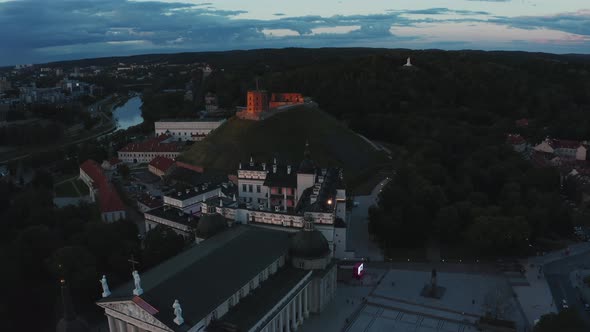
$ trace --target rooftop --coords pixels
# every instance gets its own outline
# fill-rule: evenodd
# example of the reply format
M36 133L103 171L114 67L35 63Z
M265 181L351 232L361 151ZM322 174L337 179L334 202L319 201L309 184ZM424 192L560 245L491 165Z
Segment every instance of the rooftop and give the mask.
M322 169L316 169L317 182L315 186L308 188L303 192L295 210L299 213L308 212L329 212L334 211L336 204L336 193L337 189L344 188L344 184L341 178L341 169L337 168L326 168ZM331 204L328 203L331 199Z
M172 159L161 156L157 156L148 164L153 167L154 167L159 170L165 172L171 168L174 164L175 163Z
M108 212L121 211L125 210L125 207L118 193L112 184L108 180L101 167L96 161L89 159L80 165L80 169L90 177L94 183L94 187L98 189L99 193L99 208L102 213Z
M155 267L140 274L144 293L140 298L159 311L153 316L177 332L187 327L179 327L173 322L174 314L171 305L177 298L182 306L185 325L194 325L251 280L264 269L288 251L288 233L247 226L234 226L228 230L208 239ZM98 303L132 299L133 282L132 280L113 291L110 297L99 300Z
M146 214L161 218L169 221L191 227L196 227L198 223L198 218L188 213L184 212L180 209L168 206L161 206L144 213Z
M172 142L164 142L172 137L168 135L161 135L142 142L134 143L130 143L118 151L121 152L180 152L182 148L182 144L176 141Z
M184 118L166 119L162 119L154 123L156 124L160 123L173 122L217 122L225 120L225 118L221 117L208 117L204 118Z
M247 331L255 325L266 314L302 280L310 271L295 268L287 264L261 284L262 285L240 301L237 306L233 307L229 312L219 319L220 324L209 329L209 331L215 332L230 331L222 327L224 325L232 327L236 327L238 331Z
M297 188L297 173L294 167L287 165L277 165L276 172L274 172L274 165L270 165L270 170L267 174L264 183L265 186L272 187L280 187ZM289 173L288 167L292 167Z
M165 196L172 199L183 200L189 199L202 194L208 192L214 191L220 189L222 183L206 183L189 188L185 188L184 190L179 190Z

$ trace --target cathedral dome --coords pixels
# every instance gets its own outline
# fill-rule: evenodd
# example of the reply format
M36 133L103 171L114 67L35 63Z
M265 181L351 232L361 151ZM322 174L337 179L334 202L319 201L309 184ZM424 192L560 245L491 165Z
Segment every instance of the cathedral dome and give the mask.
M201 216L196 229L196 233L199 238L207 239L224 230L227 226L225 218L219 214L205 214Z
M322 233L317 230L302 230L293 236L290 241L290 252L293 257L309 259L321 258L330 254L330 250L328 242Z

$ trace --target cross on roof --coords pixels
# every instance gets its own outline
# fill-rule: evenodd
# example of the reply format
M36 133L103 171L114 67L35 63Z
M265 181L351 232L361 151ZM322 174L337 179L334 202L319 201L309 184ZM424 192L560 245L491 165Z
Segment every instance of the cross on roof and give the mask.
M133 271L137 270L135 268L135 264L139 264L139 262L134 259L134 255L132 254L130 259L128 259L128 262L130 262L132 267L132 271Z

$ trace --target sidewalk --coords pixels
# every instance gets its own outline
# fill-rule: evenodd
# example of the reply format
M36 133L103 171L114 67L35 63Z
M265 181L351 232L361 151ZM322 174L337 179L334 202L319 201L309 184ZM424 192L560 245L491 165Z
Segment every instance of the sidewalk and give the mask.
M542 256L534 256L520 262L526 267L525 276L530 285L528 286L513 286L513 289L517 295L522 308L530 324L533 325L535 320L539 319L542 315L558 311L553 302L553 296L544 274L538 279L538 267L590 251L590 243L584 242L569 246L570 254L565 257L564 250L560 250L548 253Z

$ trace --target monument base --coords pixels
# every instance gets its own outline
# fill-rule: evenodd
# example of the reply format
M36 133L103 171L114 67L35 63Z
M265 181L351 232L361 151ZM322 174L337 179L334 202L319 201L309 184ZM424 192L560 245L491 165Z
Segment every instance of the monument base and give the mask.
M444 295L446 289L445 287L437 286L435 286L434 290L431 285L427 284L428 285L425 285L420 293L421 296L429 298L441 299Z

